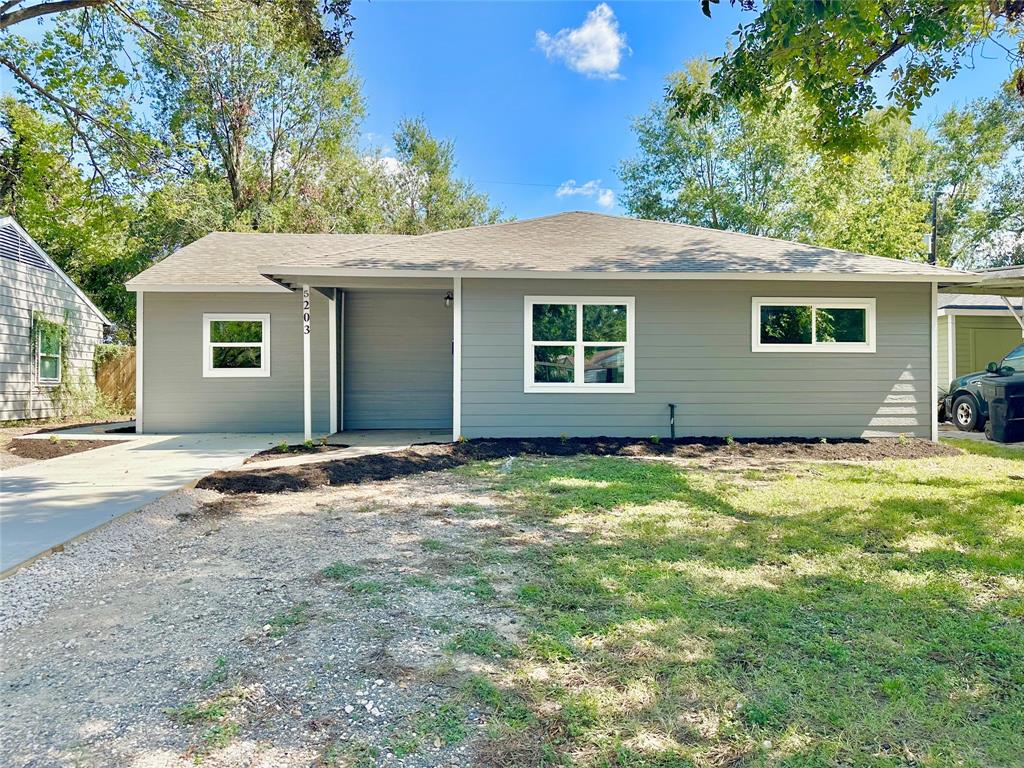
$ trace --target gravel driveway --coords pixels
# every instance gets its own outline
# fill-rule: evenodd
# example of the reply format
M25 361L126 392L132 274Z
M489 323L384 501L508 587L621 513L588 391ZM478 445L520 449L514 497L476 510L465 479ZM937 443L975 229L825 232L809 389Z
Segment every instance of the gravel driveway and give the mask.
M223 497L214 491L181 491L117 521L65 551L47 558L1 582L3 666L0 705L0 764L7 766L187 766L258 766L465 765L472 762L474 745L487 722L487 710L466 693L467 674L499 665L504 641L518 639L509 597L529 574L508 565L510 552L530 544L535 532L504 523L497 503L469 478L436 473L387 482L282 495ZM489 639L491 652L465 653L464 637Z

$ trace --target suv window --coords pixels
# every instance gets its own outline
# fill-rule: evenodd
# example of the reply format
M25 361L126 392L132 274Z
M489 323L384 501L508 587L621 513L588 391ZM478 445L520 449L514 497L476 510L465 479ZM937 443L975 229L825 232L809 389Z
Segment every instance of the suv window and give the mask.
M1017 370L1024 370L1024 344L1021 344L1006 355L1001 364L1001 367L1011 367Z

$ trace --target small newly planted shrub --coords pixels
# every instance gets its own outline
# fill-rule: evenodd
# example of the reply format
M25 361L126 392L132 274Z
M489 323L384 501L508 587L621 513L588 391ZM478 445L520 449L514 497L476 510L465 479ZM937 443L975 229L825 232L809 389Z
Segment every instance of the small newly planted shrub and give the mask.
M275 450L281 453L288 453L290 449L288 443L285 441L283 441L276 446Z
M651 435L649 439L651 443L656 445L660 443L661 438L658 435L654 434L656 435Z
M308 439L303 442L304 447L307 449L311 449L314 447L314 443L312 439Z
M728 445L733 445L735 442L735 438L731 435L726 435L724 439L725 444Z

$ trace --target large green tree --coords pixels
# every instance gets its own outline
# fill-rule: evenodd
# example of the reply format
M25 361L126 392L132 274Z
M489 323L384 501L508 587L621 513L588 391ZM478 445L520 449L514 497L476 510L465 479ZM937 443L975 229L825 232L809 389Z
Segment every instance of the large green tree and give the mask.
M214 20L175 9L156 18L155 27L162 38L175 38L176 46L147 45L151 68L151 86L160 122L166 127L166 143L187 173L208 172L226 180L236 214L248 216L256 227L275 205L301 193L306 185L317 183L331 166L354 155L356 128L363 112L358 83L351 73L348 59L341 55L311 66L306 43L289 35L275 7L256 8L245 3L223 12Z
M454 142L433 137L422 118L402 120L394 134L395 156L391 158L376 158L372 164L384 174L384 204L389 230L407 234L413 234L493 223L501 217L501 210L491 206L487 196L475 190L471 184L455 175L456 163Z
M7 96L0 100L0 209L14 216L73 280L117 323L122 334L132 335L134 328L134 297L125 290L123 283L143 269L148 262L132 232L134 206L131 200L104 193L98 181L82 171L72 158L73 132L66 124L48 121L33 109Z
M1020 251L1020 223L1024 216L1024 187L1020 185L1021 105L1009 89L944 113L930 131L911 127L909 122L875 111L863 121L871 140L844 154L822 149L806 127L813 123L814 107L796 88L789 88L786 101L770 116L751 100L718 103L713 111L694 115L673 110L675 95L683 90L696 94L710 92L715 75L705 64L691 61L683 71L671 77L667 98L635 122L639 154L621 164L624 207L633 215L774 236L896 258L923 259L928 255L924 236L931 230L931 202L937 195L939 214L938 261L963 268L1007 261Z
M804 155L799 138L803 111L793 99L779 115L769 118L730 103L711 113L695 117L677 116L665 102L656 103L650 112L633 122L640 151L637 156L621 163L619 171L625 191L621 202L631 215L763 235L788 237L796 226L789 203L802 169ZM693 60L669 78L671 88L708 89L712 71L707 61Z
M45 113L63 120L72 131L79 151L85 154L93 172L109 188L146 179L166 158L134 114L144 78L137 49L143 46L170 54L179 50L179 40L155 20L168 15L190 18L207 25L229 24L239 10L253 10L274 17L279 36L287 35L302 47L311 62L323 62L340 56L351 35L350 0L137 0L8 0L0 4L0 65L11 75L19 96ZM48 24L40 39L30 40L21 32L44 19Z
M729 0L755 16L735 31L736 40L718 61L710 89L702 93L681 88L674 93L674 107L693 116L711 113L723 102L747 101L760 111L775 112L787 104L791 87L795 85L814 108L814 139L824 147L847 149L871 140L870 115L882 105L904 116L915 112L927 96L969 64L971 55L984 44L990 52L1006 52L1010 77L1017 95L1024 98L1024 41L1021 24L1024 19L1024 3L1015 0L787 0ZM717 0L702 0L702 8L708 16Z

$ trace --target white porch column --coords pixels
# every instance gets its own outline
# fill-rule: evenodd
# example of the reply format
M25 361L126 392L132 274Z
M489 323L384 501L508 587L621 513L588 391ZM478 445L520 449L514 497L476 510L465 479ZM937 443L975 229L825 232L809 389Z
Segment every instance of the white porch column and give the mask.
M937 342L938 308L938 282L932 282L930 289L930 313L931 317L930 324L930 395L928 405L928 412L930 416L930 433L932 442L938 442L938 411L937 406L939 389L938 376L938 346Z
M329 425L330 433L334 435L338 430L337 368L337 303L336 299L338 291L335 287L332 291L328 302L329 356L329 398L330 402L329 417Z
M461 435L461 359L462 355L461 344L462 312L462 285L460 276L454 276L453 281L453 438L453 442L457 442Z
M304 429L304 441L312 440L311 421L311 352L310 348L311 320L310 288L308 284L302 284L303 350L303 395Z
M136 368L135 375L135 433L144 434L143 409L144 405L143 400L143 367L144 301L144 292L140 289L136 294L136 342L135 349L136 355L135 364Z

